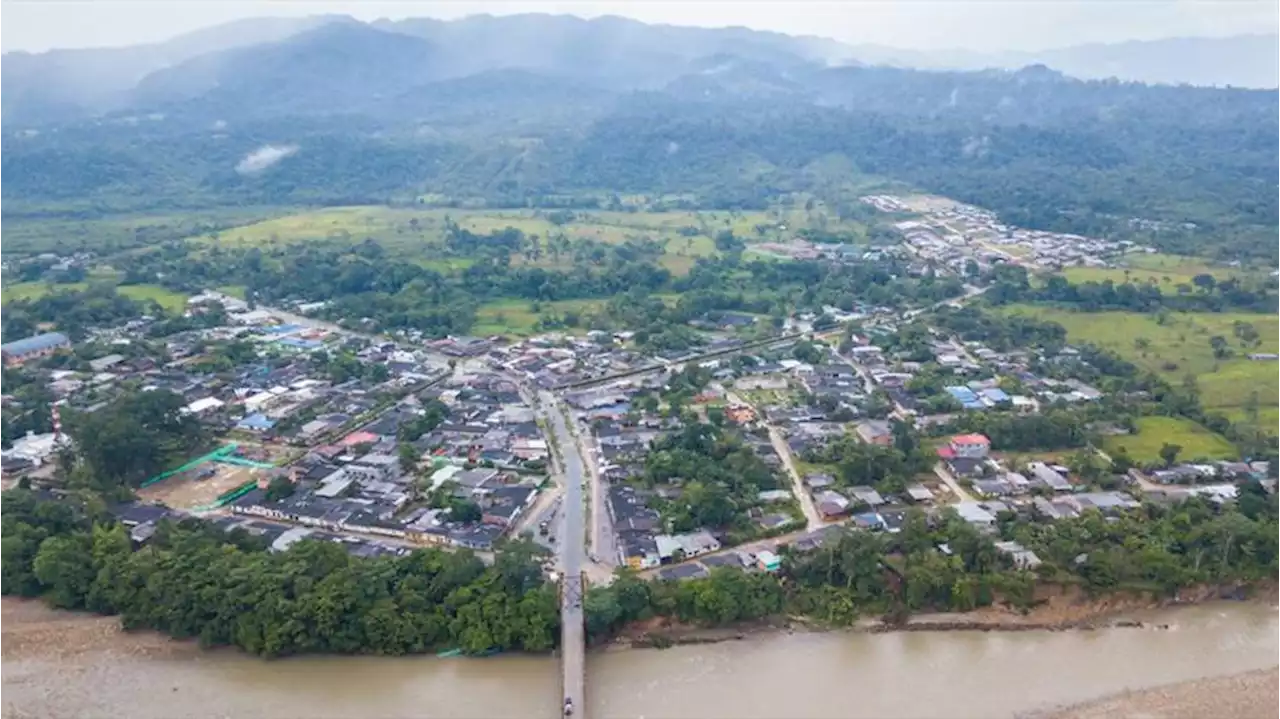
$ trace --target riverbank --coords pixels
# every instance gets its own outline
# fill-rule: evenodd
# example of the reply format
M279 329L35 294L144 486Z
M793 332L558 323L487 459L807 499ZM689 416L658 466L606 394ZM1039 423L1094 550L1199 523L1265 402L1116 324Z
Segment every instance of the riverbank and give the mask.
M583 714L677 719L693 716L730 716L751 719L803 716L812 719L882 719L888 715L932 719L1044 717L1124 693L1220 675L1239 675L1275 667L1280 632L1276 610L1253 602L1218 602L1132 615L1136 618L1171 630L1024 631L1001 634L967 631L895 632L757 630L742 640L653 651L601 651L588 656L589 680ZM218 719L230 716L289 719L306 716L334 719L413 716L423 719L541 719L558 714L562 700L558 662L551 656L505 655L481 659L463 658L305 655L270 662L229 648L206 650L193 641L175 641L151 631L123 632L115 618L51 610L38 602L3 599L3 717L18 719ZM1152 712L1148 719L1184 719ZM1102 719L1095 714L1060 719Z
M1227 676L1194 680L1138 691L1128 692L1039 715L1041 719L1111 719L1115 717L1144 717L1150 719L1199 719L1214 716L1236 719L1261 719L1274 718L1280 697L1280 667Z
M1277 586L1273 581L1245 588L1241 585L1189 587L1170 597L1153 597L1148 594L1119 592L1093 597L1076 587L1062 587L1044 593L1040 602L1033 608L1024 610L1004 605L995 605L966 612L929 613L911 616L901 621L890 621L883 618L866 618L840 630L871 633L963 631L1015 632L1022 631L1088 631L1111 628L1162 629L1167 627L1160 623L1135 619L1134 615L1166 608L1197 605L1211 601L1237 601L1269 606L1277 605ZM730 627L704 628L664 618L656 618L628 626L610 643L608 648L661 648L742 640L757 635L781 632L822 631L830 627L803 617L792 617L773 621L741 624Z

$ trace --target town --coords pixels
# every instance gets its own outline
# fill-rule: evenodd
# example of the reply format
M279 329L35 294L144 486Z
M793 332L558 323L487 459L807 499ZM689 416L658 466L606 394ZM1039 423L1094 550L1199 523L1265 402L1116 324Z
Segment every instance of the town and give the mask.
M1261 480L1274 491L1269 464L1172 455L1159 462L1112 456L1082 436L1124 436L1135 428L1106 419L1105 394L1087 352L1057 341L1013 346L997 332L992 343L960 338L976 315L964 304L990 287L979 274L997 264L1058 267L1136 250L1125 245L1007 228L975 207L927 204L923 218L895 224L923 273L933 266L971 281L956 299L904 313L870 305L794 313L773 334L757 332L752 314L717 312L691 323L701 338L687 350L640 352L628 332L548 333L523 339L365 335L307 317L317 304L271 310L214 290L190 297L184 315L192 328L147 341L157 322L148 316L92 330L75 347L65 334L49 332L3 345L5 367L47 388L49 408L32 407L6 393L5 412L54 413L53 431L14 437L3 454L6 487L22 481L58 492L59 454L71 445L56 418L61 414L94 413L127 392L165 391L181 398L181 414L198 422L213 440L199 454L138 483L137 499L114 510L141 544L164 519L192 516L268 539L278 552L305 538L335 542L362 556L404 554L419 546L468 549L487 557L506 540L525 538L545 549L547 573L563 571L558 552L564 506L563 453L577 453L588 476L587 578L606 585L619 567L664 580L701 577L717 566L776 572L782 551L812 549L843 529L895 533L912 507L934 514L948 509L987 533L1006 515L1047 522L1094 509L1106 514L1136 507L1140 499L1173 502L1192 495L1230 502L1240 480ZM1035 423L1072 422L1070 439L1020 440L1009 423ZM893 454L909 463L889 470L856 468L859 453ZM550 411L570 414L574 439L560 446L547 429ZM899 198L874 195L863 200L888 214L912 209ZM1009 541L996 545L1026 567L1039 562L1033 552ZM1070 455L1036 446L1076 447Z

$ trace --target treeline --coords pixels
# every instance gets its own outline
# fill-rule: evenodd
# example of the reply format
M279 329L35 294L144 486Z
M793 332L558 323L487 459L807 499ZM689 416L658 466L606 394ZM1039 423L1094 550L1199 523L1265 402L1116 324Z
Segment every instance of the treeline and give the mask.
M991 448L998 451L1046 450L1082 447L1097 439L1095 433L1089 429L1090 425L1098 420L1083 410L1050 409L1042 413L1022 414L1003 412L966 412L958 415L950 422L935 431L940 435L967 433L982 433L991 440Z
M502 550L491 568L469 553L422 549L402 557L352 558L335 544L304 541L279 554L265 551L260 540L242 533L226 533L195 521L162 524L146 546L136 550L121 526L71 500L52 500L18 488L3 494L0 589L5 595L42 596L56 607L120 615L126 628L150 628L210 646L229 645L266 657L311 652L406 654L453 647L478 654L494 650L548 651L555 645L559 618L554 590L543 582L534 548L520 543ZM1047 524L1002 512L993 537L947 511L932 516L911 508L896 535L845 529L811 552L783 548L783 566L777 575L718 568L703 580L646 582L624 572L608 587L591 587L584 601L589 637L602 642L628 623L660 616L706 626L799 614L832 625L848 625L860 617L879 615L900 618L917 611L963 611L996 603L1033 608L1041 583L1079 586L1096 595L1119 590L1169 596L1187 585L1248 583L1275 578L1279 553L1276 497L1254 481L1242 486L1237 503L1220 505L1196 498L1168 507L1149 504L1109 518L1093 511ZM997 539L1018 541L1042 560L1034 569L1023 568L994 545Z
M283 553L268 552L251 537L228 535L192 520L179 524L163 523L146 546L135 550L124 528L65 501L43 501L25 489L4 492L2 590L5 595L44 596L54 607L120 615L125 629L155 629L174 637L198 639L203 646L234 646L256 655L274 657L305 653L407 654L457 648L469 653L507 650L545 652L557 645L559 622L556 591L545 582L534 552L524 545L506 549L490 568L471 553L421 549L404 556L366 559L351 557L339 544L304 540Z
M972 306L957 308L943 306L929 316L928 322L939 329L949 331L965 342L980 342L994 350L1004 352L1022 348L1035 347L1051 350L1059 349L1066 344L1066 330L1059 324L1020 315L1008 316L984 312Z

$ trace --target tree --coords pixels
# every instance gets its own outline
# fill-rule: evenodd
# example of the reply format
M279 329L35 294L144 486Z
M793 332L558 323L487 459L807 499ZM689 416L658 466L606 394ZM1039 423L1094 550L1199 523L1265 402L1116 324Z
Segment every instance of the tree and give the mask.
M1206 292L1211 292L1216 284L1216 279L1212 274L1202 273L1194 276L1192 279L1193 284Z
M1161 447L1159 451L1159 455L1163 461L1166 467L1171 467L1176 461L1178 454L1182 451L1182 447L1179 445L1165 442Z
M76 533L71 535L50 537L42 542L32 564L35 577L49 589L49 598L54 606L66 609L75 609L83 607L96 573L93 567L90 540L87 534Z
M295 484L286 475L280 475L271 479L265 492L265 498L269 501L278 501L292 495L296 489Z
M1209 341L1215 359L1225 359L1231 356L1232 352L1225 337L1218 335L1214 335Z
M479 505L472 501L466 500L454 500L450 506L449 517L450 521L462 523L471 523L481 521L483 513Z
M416 470L421 457L421 452L411 444L402 441L397 447L400 469L406 474L413 474Z

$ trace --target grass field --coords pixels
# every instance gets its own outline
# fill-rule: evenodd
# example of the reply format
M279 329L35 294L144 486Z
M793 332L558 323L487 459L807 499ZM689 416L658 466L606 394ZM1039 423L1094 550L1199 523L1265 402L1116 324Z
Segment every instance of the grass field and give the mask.
M281 207L250 207L246 208L225 208L187 212L179 214L127 214L88 220L6 217L3 229L4 250L8 256L32 255L44 252L67 254L81 250L90 250L102 255L113 252L206 233L215 228L242 225L290 213L294 209Z
M12 301L27 300L34 300L52 292L82 290L87 287L87 283L72 283L52 285L42 282L24 282L4 286L2 292L2 298L0 302L7 304Z
M815 227L846 232L857 238L866 236L862 225L837 220L819 205L812 210L782 208L768 212L702 211L641 212L601 211L578 211L570 222L554 224L546 211L522 210L490 210L357 206L333 208L294 214L192 237L195 241L243 245L282 245L328 239L356 242L369 238L410 256L421 266L444 270L456 269L458 260L441 254L446 224L449 220L478 235L513 228L544 239L555 236L619 245L630 239L649 239L661 243L664 251L660 263L675 274L686 274L699 258L717 254L713 236L727 228L746 243L787 239L795 229ZM517 255L512 261L553 268L572 265L567 257L556 258L546 251L537 261Z
M1278 316L1246 313L1173 313L1162 326L1154 315L1128 312L1084 313L1052 308L1016 305L1006 308L1006 312L1028 315L1060 324L1067 329L1069 341L1091 343L1114 351L1129 361L1159 374L1172 383L1180 383L1188 373L1195 376L1205 408L1223 412L1234 420L1244 419L1246 406L1252 393L1257 392L1260 424L1274 428L1279 418L1280 386L1276 361L1251 361L1245 357L1249 352L1276 353L1280 347ZM1262 344L1256 348L1245 347L1233 334L1233 324L1236 320L1248 323L1257 328ZM1235 353L1233 359L1215 360L1209 341L1214 335L1226 338ZM1139 347L1143 339L1147 343L1145 348Z
M1204 259L1175 255L1145 254L1128 255L1114 268L1082 267L1064 268L1061 273L1072 283L1091 281L1098 282L1109 280L1116 284L1132 283L1137 284L1147 284L1157 287L1164 294L1176 294L1180 285L1194 289L1193 278L1199 274L1210 274L1220 281L1234 276L1245 278L1259 273L1255 271L1208 264Z
M185 309L188 296L156 285L140 284L142 285L124 285L116 287L119 294L126 296L138 301L153 300L166 310L170 312L179 313Z
M503 300L482 305L477 311L476 323L470 333L477 336L503 335L512 336L529 336L537 333L535 327L541 318L550 315L562 316L566 312L588 312L603 305L603 300L568 300L539 303L539 312L533 311L533 303L527 300ZM568 331L582 331L578 329Z
M168 311L179 312L185 308L187 296L156 285L117 285L117 293L139 301L154 300ZM89 285L84 282L79 283L51 284L40 282L15 283L3 288L1 302L6 304L12 301L37 299L51 293L85 290Z
M1169 417L1144 417L1137 420L1137 434L1108 437L1104 443L1104 450L1114 452L1123 448L1133 460L1144 463L1161 461L1159 451L1165 443L1178 445L1183 448L1178 456L1179 460L1213 459L1235 459L1238 455L1232 444L1223 437L1188 419Z

